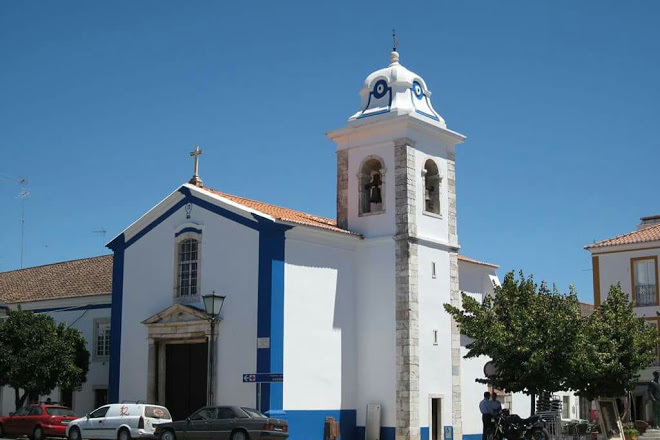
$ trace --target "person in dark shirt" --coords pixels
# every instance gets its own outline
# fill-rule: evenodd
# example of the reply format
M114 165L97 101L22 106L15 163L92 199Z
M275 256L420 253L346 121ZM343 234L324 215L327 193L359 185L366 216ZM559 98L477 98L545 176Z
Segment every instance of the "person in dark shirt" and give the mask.
M493 424L492 422L490 394L489 392L484 392L484 398L479 404L479 409L482 415L483 431L482 440L488 440L489 434L491 433Z
M648 385L648 396L652 403L653 407L653 428L660 428L660 385L659 381L660 377L660 372L656 370L653 374L653 379Z

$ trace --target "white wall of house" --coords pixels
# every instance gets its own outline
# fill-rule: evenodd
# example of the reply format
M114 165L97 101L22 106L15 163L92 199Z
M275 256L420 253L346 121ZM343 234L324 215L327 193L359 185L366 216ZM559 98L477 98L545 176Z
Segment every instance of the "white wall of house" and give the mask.
M148 351L147 330L142 321L172 305L175 300L175 231L183 225L191 223L202 227L200 267L200 293L209 293L214 290L219 294L227 296L221 315L217 345L216 395L218 404L255 405L255 384L242 384L242 374L256 371L258 252L258 232L195 205L191 212L191 218L187 219L185 209L181 208L155 227L125 251L121 345L122 349L120 377L119 400L144 400L147 396ZM201 301L191 305L204 309Z
M429 246L419 245L418 250L419 321L420 392L419 396L420 420L420 427L431 427L430 398L442 397L441 419L443 424L452 425L452 374L451 351L451 321L443 305L450 302L449 269L449 254L445 248L434 248ZM434 278L432 273L434 262L437 271ZM428 217L434 220L441 220Z
M355 333L356 301L354 288L355 246L360 241L359 237L343 237L330 233L311 234L305 228L296 228L286 233L284 360L284 410L354 409L356 405L357 389L357 351Z
M73 393L73 409L76 414L84 415L94 409L94 390L99 389L108 389L108 379L109 357L97 357L95 350L95 322L110 319L110 294L93 296L20 303L22 310L30 310L57 309L44 312L53 317L57 323L63 322L79 330L87 342L87 348L90 353L90 363L86 381L80 390ZM0 415L6 415L10 412L15 411L14 396L14 389L4 386L0 392ZM45 400L49 397L54 401L60 401L60 390L56 389L49 395L40 396L40 400ZM9 304L10 308L16 309L18 304ZM104 307L102 308L84 308L86 307ZM80 309L68 310L76 307Z
M357 426L365 426L367 404L381 404L381 426L392 427L396 425L396 348L395 287L395 261L394 240L390 237L364 239L356 252L357 272L355 276L356 313L357 371L357 405L356 410Z

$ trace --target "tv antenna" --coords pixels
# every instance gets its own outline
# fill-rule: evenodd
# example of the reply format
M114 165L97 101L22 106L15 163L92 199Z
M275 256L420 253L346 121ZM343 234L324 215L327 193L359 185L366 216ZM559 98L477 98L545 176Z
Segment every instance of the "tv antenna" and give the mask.
M97 234L99 234L102 240L101 247L104 248L106 241L106 236L107 230L104 229L106 228L101 227L100 229L92 231L92 233Z
M25 204L26 200L30 195L29 189L27 187L28 179L23 177L19 179L19 185L21 186L21 190L19 196L18 196L21 200L21 247L20 268L22 269L24 266L24 246L25 224Z

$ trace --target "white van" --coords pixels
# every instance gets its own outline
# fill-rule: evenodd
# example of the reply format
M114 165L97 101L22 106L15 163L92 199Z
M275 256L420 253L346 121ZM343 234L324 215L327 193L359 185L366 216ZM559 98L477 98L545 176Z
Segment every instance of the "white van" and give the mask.
M69 440L98 439L106 439L129 440L133 438L154 438L154 426L159 423L172 422L171 416L166 407L144 403L122 403L105 405L95 410L84 417L71 421L66 428L66 434Z

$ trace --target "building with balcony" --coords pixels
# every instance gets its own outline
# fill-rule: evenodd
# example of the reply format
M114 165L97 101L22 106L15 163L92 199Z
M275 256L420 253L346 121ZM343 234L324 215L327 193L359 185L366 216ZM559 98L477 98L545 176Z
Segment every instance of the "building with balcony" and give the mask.
M660 253L660 215L641 217L641 222L634 231L585 246L592 256L594 303L596 308L606 299L610 286L619 283L623 291L629 294L637 315L657 327L659 322L660 300L658 293L658 257ZM647 406L646 385L652 378L652 372L660 368L659 357L654 363L640 372L639 383L634 393L634 401L633 410L638 414L633 414L636 419L647 419L651 409Z

